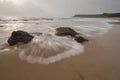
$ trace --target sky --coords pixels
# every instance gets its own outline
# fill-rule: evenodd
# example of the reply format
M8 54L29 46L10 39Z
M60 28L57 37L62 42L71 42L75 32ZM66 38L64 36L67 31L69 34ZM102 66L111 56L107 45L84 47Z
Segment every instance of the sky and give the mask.
M35 17L70 17L76 14L94 14L109 13L113 13L120 12L120 0L0 0L0 16L18 16Z

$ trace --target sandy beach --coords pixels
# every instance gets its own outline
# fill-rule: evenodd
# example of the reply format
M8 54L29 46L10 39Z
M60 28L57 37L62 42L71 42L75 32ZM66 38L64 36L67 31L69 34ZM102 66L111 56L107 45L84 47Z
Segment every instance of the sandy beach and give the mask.
M12 52L11 51L12 55L6 55L0 56L0 79L3 80L120 80L120 52L119 47L120 49L120 42L119 44L120 39L119 34L120 36L120 25L118 24L114 24L111 30L107 33L101 36L89 39L89 42L85 43L84 42L85 47L85 51L84 53L73 57L67 58L58 62L57 62L50 64L39 64L37 63L31 64L25 61L20 59L18 56L18 54L13 54L18 52Z
M0 80L120 80L120 23L120 0L51 0L0 0Z

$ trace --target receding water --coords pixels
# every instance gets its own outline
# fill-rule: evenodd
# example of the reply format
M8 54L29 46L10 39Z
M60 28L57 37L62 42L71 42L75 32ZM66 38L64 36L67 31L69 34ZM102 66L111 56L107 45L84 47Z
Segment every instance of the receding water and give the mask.
M77 55L82 53L86 50L84 50L84 45L76 42L73 38L69 37L59 37L53 34L57 33L56 32L56 28L61 27L69 27L73 29L79 33L87 37L98 37L103 35L109 31L112 27L113 26L108 23L109 20L105 19L99 19L79 18L75 18L57 19L51 19L43 18L45 19L39 18L1 18L0 21L0 26L3 26L1 27L0 28L0 54L4 56L5 52L12 51L10 50L14 51L18 50L18 57L19 55L20 59L25 60L31 63L38 63L47 64L62 60L62 59ZM12 47L12 48L8 46L7 41L8 37L11 35L12 31L18 31L16 30L21 30L26 31L32 34L32 33L36 33L34 38L30 43ZM40 35L37 34L40 33L44 33Z

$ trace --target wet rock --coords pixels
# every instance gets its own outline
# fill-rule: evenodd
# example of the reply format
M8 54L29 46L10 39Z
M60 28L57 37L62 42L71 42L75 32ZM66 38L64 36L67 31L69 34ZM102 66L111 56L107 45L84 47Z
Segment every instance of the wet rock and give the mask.
M74 40L78 42L79 43L83 43L87 41L89 41L81 36L75 36Z
M72 29L68 27L59 27L61 28L57 28L56 31L57 31L56 35L59 36L72 36L73 37L78 34L77 32Z
M0 25L0 27L5 27L2 25Z
M57 31L56 35L59 36L72 36L76 42L77 41L78 43L82 43L87 41L89 41L81 36L79 36L81 35L72 29L68 27L59 27L61 28L57 28L56 31Z
M13 31L9 39L8 38L8 43L10 46L14 46L15 45L19 42L26 43L30 42L33 38L33 36L26 32L22 31L18 30L20 31Z

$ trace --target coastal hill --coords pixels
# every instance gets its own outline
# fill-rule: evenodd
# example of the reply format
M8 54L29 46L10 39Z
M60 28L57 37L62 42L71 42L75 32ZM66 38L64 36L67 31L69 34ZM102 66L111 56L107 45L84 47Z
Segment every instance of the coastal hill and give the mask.
M105 13L101 14L83 14L85 15L79 14L72 16L74 17L88 17L95 18L99 18L112 17L120 17L120 13Z

